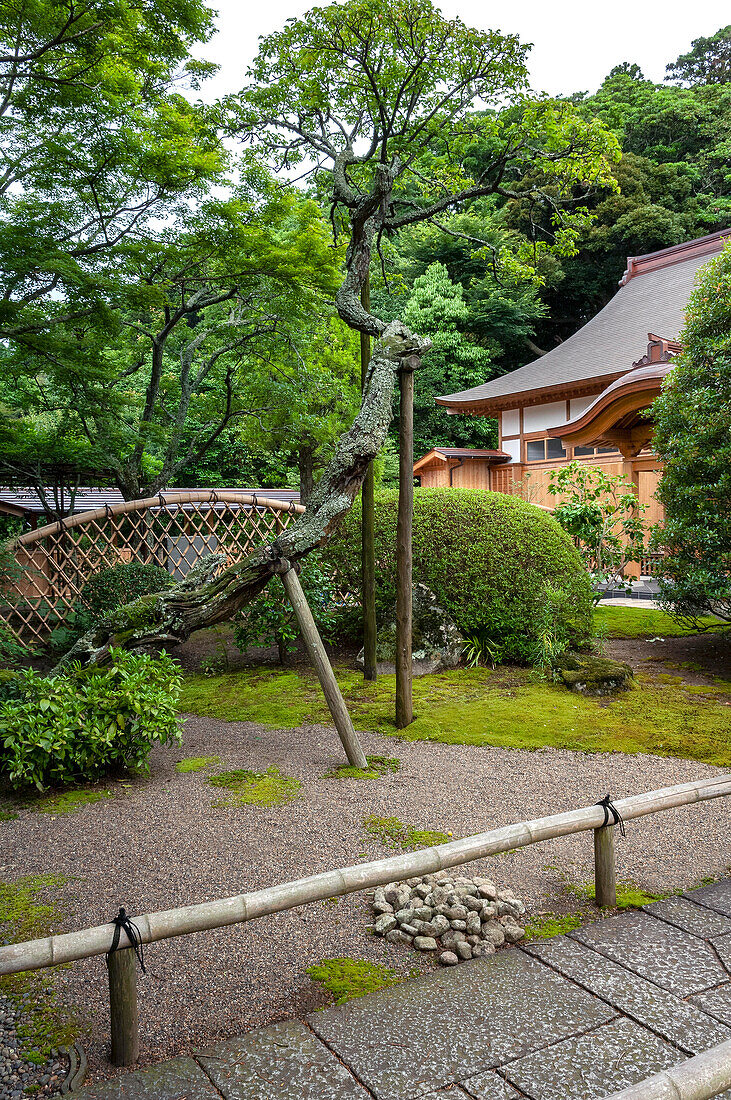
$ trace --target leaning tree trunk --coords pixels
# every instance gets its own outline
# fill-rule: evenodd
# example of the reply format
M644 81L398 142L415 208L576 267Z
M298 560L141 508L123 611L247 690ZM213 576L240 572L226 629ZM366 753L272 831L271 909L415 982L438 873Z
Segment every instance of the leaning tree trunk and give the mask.
M387 325L375 343L359 413L350 428L341 436L335 456L324 472L299 520L270 544L259 547L246 558L214 576L223 559L207 559L181 583L164 592L142 598L113 612L97 627L83 636L64 657L62 663L100 664L108 661L111 647L138 649L183 642L195 631L229 619L262 591L283 560L294 564L325 543L349 509L370 464L384 444L391 419L395 380L403 360L412 355L421 355L431 343L412 333L397 320Z

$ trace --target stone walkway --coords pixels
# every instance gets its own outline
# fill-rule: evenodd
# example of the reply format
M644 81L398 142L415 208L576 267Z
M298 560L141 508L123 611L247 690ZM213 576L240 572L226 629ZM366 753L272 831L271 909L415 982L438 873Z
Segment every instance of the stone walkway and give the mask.
M77 1100L317 1100L518 1100L590 1100L600 1098L731 1038L731 880L582 927L573 933L474 960L311 1015L303 1022L293 1020L248 1033L196 1053L81 1089Z

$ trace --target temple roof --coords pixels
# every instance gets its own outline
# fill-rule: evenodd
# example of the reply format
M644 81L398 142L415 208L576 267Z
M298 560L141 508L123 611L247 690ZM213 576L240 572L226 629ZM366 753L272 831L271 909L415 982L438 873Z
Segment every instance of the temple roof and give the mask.
M538 359L514 371L471 389L436 398L437 403L455 412L477 411L487 413L506 408L541 403L557 397L593 392L629 371L646 343L648 328L670 339L677 337L682 329L686 306L699 268L722 250L724 238L731 236L731 228L715 234L640 257L631 257L617 293L603 309L567 340Z

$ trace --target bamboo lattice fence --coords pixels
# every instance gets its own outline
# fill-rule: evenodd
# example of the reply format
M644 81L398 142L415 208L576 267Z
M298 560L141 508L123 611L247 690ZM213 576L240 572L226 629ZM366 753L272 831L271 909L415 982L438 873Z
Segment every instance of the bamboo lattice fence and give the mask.
M241 559L255 547L276 538L305 508L299 504L232 490L166 491L153 497L85 511L22 535L11 544L19 570L0 595L2 616L19 640L42 643L72 609L85 605L83 589L90 575L98 570L137 560L164 568L176 579L182 579L203 555L223 552L229 565Z

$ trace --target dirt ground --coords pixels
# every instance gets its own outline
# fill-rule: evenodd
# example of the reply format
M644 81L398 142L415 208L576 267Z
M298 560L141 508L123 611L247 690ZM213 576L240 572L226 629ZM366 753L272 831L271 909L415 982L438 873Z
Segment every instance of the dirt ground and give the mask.
M0 833L0 870L6 880L51 870L70 876L62 891L67 911L57 931L105 923L124 905L133 915L217 898L386 855L381 843L364 837L363 819L368 815L395 816L414 826L465 835L595 802L609 790L615 797L715 774L719 769L690 761L615 754L592 755L548 749L532 752L364 737L365 751L400 757L401 770L373 782L322 778L343 757L333 730L319 725L280 731L245 722L228 723L190 715L185 722L181 749L155 749L149 778L108 785L114 795L66 817L24 811ZM334 903L313 905L245 925L150 945L146 953L149 973L139 979L143 1062L149 1063L276 1020L301 1015L326 1002L326 997L304 970L322 958L344 956L386 963L403 971L430 969L434 962L372 936L366 896L354 895ZM651 891L671 891L728 870L729 805L723 799L629 824L626 839L617 838L618 874ZM565 882L587 883L592 877L592 838L584 834L514 851L470 866L513 888L533 913L563 911L577 904L566 899ZM287 806L214 808L218 792L206 782L206 772L180 774L173 765L182 757L217 755L225 768L261 770L272 765L302 782L300 797ZM72 965L58 976L63 1000L78 1009L88 1029L86 1042L92 1077L109 1075L106 970L103 957ZM684 662L707 663L712 674L728 676L728 654L717 653L712 638L610 643L612 652L636 666L697 678L698 670L676 668ZM183 661L197 664L211 641L204 638Z

